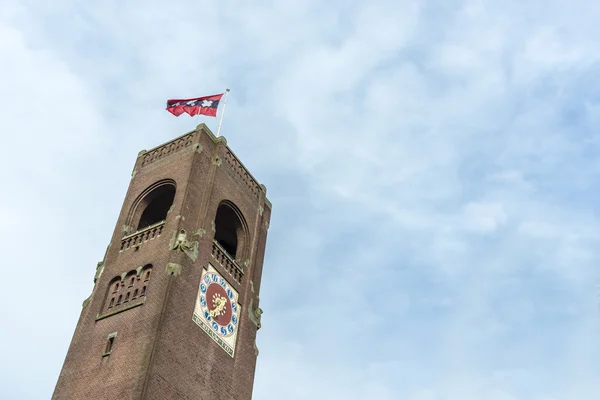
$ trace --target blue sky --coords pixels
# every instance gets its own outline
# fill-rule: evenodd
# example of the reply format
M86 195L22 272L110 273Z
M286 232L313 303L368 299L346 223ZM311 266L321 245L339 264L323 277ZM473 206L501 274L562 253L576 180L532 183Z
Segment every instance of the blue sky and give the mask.
M137 153L186 132L204 121L216 132L216 119L175 118L164 110L165 99L208 95L232 88L222 131L232 148L267 189L273 208L261 296L263 315L254 398L262 400L315 398L441 400L576 400L600 398L599 297L600 179L600 6L591 1L380 1L192 2L85 2L66 0L47 2L4 0L0 5L0 118L3 143L0 148L2 275L0 280L1 326L0 399L41 399L51 395L81 309L81 302L90 294L96 262L102 259L121 205Z

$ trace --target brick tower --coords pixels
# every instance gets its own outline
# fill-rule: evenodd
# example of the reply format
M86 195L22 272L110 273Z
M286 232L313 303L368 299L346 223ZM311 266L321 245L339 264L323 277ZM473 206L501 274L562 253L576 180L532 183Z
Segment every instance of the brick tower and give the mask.
M271 205L266 196L266 188L258 183L229 148L224 137L215 137L205 124L201 124L193 131L151 150L139 152L121 212L104 260L97 267L92 294L85 302L52 398L58 400L68 399L155 400L171 399L242 400L251 399L257 354L255 340L260 324L259 292Z

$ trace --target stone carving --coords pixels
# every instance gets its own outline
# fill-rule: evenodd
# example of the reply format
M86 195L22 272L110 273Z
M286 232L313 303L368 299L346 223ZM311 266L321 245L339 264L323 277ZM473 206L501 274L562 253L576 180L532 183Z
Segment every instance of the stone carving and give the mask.
M172 263L168 263L166 267L166 273L169 274L176 276L179 276L181 273L182 267L180 264Z
M94 284L94 286L102 274L104 270L104 261L102 261L97 263L96 270L93 280ZM94 291L94 289L93 289L91 294L83 301L82 306L82 307L86 307L89 302L90 301Z
M253 305L253 299L251 299L250 304L248 308L249 314L249 316L252 322L257 326L257 330L261 328L261 317L263 313L263 310L259 307L254 308Z
M257 329L260 329L261 327L261 315L263 314L263 310L260 308L256 308L253 310L256 320Z
M205 229L201 228L199 228L195 233L194 231L194 235L200 237L198 238L203 238L206 233L207 233Z
M196 241L187 240L187 232L183 229L179 230L181 231L175 233L175 234L171 240L170 245L171 250L179 250L183 252L194 261L195 261L198 255L198 242Z
M96 272L93 280L94 284L95 284L102 274L104 269L104 261L102 261L97 263Z
M129 235L135 231L133 227L127 225L123 225L122 228L122 232L124 236L125 236Z

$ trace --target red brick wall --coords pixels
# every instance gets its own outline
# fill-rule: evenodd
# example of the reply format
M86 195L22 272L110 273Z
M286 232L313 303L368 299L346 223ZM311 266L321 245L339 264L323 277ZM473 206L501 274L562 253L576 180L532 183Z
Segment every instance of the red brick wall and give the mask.
M230 399L251 399L256 357L254 346L257 328L248 315L250 303L257 305L270 209L265 193L231 154L223 139L216 139L202 124L195 132L138 156L134 171L104 264L104 271L97 281L89 303L84 307L52 399ZM209 262L238 290L242 309L234 359L230 356L191 320L202 271ZM245 218L248 230L248 261L241 284L237 284L211 257L213 233L212 225L218 205L222 200L229 200L237 206ZM154 183L164 179L174 180L176 184L175 200L160 236L120 252L123 228L127 222L132 206L143 191ZM109 283L115 276L147 264L153 264L153 271L144 304L99 320ZM198 255L195 261L180 251L170 250L169 241L179 229L186 229L188 239L198 241ZM111 355L103 357L108 334L117 332ZM182 266L181 275L166 274L167 263L176 263ZM201 236L191 235L198 230L207 232Z

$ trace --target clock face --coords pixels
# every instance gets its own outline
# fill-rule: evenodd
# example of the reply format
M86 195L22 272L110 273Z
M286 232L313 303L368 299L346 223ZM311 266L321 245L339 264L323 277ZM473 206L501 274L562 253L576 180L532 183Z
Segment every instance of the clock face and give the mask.
M234 353L240 315L241 315L241 307L238 303L238 294L218 272L209 264L208 269L203 271L198 294L194 311L193 320L199 326L233 358Z

